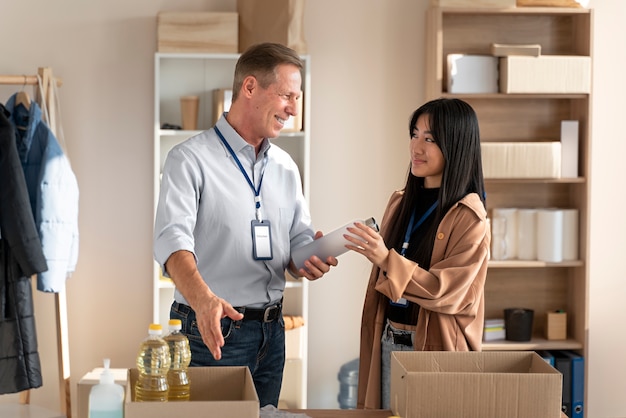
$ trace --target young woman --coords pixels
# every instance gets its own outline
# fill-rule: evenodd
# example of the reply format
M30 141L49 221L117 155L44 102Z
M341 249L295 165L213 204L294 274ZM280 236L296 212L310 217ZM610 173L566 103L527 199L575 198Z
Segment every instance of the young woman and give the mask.
M352 243L347 247L367 257L373 264L365 298L362 318L358 397L358 408L390 409L389 388L391 352L401 350L443 350L456 351L481 350L484 315L484 286L489 255L490 233L486 218L485 194L482 170L478 121L474 110L464 101L457 99L437 99L424 104L413 113L409 126L410 171L403 189L392 194L382 220L380 234L358 222L348 230L360 239L345 236Z

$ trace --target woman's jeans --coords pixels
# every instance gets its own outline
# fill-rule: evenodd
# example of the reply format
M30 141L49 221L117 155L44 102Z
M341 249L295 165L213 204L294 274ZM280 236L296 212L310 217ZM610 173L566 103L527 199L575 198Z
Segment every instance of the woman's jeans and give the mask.
M382 409L391 409L390 391L391 355L391 351L413 351L414 331L401 330L394 327L387 320L381 339L381 350L382 354L381 363L381 376L382 380L381 383Z
M222 348L222 356L221 360L215 360L203 341L198 329L195 312L188 306L174 302L171 308L170 319L180 319L182 323L182 333L188 337L192 356L190 366L248 366L251 372L260 403L260 407L270 404L277 407L281 388L285 361L285 343L284 322L282 315L276 320L269 322L250 320L234 321L227 317L221 320L221 326L225 344Z

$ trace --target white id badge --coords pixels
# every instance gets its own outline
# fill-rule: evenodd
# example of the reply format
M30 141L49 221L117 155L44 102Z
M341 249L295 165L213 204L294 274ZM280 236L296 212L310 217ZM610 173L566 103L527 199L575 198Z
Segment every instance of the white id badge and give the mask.
M253 244L253 258L256 260L271 260L273 257L272 253L270 220L261 221L253 220L251 222L251 228Z

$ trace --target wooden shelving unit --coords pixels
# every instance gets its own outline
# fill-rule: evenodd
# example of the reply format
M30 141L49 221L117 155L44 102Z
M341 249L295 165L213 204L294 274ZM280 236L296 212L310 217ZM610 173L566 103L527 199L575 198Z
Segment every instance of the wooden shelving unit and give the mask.
M506 341L484 343L483 350L521 350L566 349L575 350L584 355L587 348L588 274L588 241L590 110L590 94L451 94L446 91L446 56L453 53L490 55L490 43L517 44L541 44L541 55L570 55L591 56L592 10L580 8L547 8L522 7L506 9L450 8L431 8L427 15L427 54L425 62L426 99L455 96L466 101L476 110L479 119L482 142L560 140L561 120L579 120L579 176L574 178L538 179L486 179L488 211L501 207L528 208L574 208L579 210L579 259L560 263L514 260L490 261L485 291L486 318L503 318L503 308L518 307L533 309L535 313L532 341L521 343ZM545 313L564 309L568 313L567 340L545 340Z

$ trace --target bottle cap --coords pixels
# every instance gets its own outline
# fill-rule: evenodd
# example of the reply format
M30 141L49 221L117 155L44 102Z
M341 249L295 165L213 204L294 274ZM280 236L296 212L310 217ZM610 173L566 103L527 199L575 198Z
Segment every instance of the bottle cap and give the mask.
M152 335L161 335L162 333L162 326L159 324L150 324L149 329L149 334Z
M100 377L100 383L103 384L113 384L114 382L114 377L110 370L110 359L106 358L104 360L104 369Z
M168 323L169 329L171 331L177 331L182 329L182 323L180 319L170 319Z

